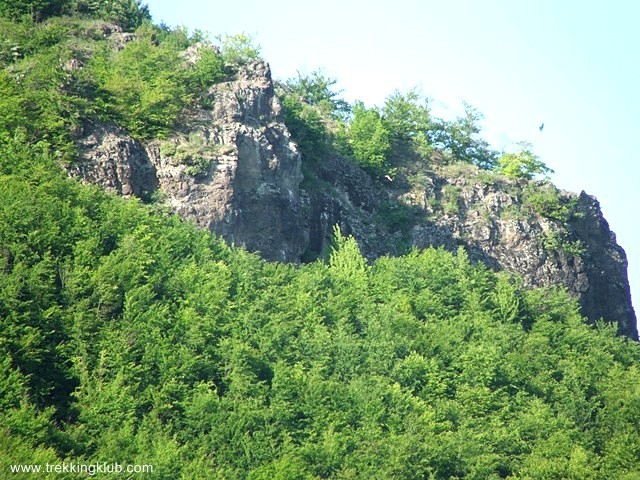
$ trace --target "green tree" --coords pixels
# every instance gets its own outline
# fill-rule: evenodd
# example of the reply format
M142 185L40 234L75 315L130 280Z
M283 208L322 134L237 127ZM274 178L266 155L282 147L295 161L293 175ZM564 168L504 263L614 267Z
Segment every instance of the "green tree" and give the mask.
M414 88L413 89L404 94L399 91L395 91L386 99L382 112L383 119L389 130L393 145L399 155L406 155L407 148L419 154L422 159L429 159L432 151L430 132L434 127L428 103Z
M367 109L362 102L357 102L353 109L353 117L349 126L348 133L348 140L353 152L354 158L361 167L373 175L377 176L381 176L387 173L390 167L389 162L389 156L391 149L390 133L377 109Z
M304 102L299 96L292 93L285 93L283 97L284 117L285 123L290 131L293 139L296 143L304 160L320 161L322 157L329 149L329 133L327 129L325 120L319 110Z
M317 71L307 76L298 74L297 78L289 80L279 87L279 94L283 101L285 122L300 150L303 158L318 162L327 154L332 151L337 151L347 155L351 155L351 149L347 142L346 126L345 122L350 112L350 105L339 97L339 92L335 92L332 88L336 81L326 77Z
M410 140L421 132L430 130L431 124L431 117L428 102L421 97L417 90L413 89L404 94L397 90L386 99L382 112L385 120L394 137L404 141Z
M525 142L520 144L521 150L517 153L503 153L497 160L495 170L500 173L513 178L520 178L529 180L541 175L546 176L554 171L538 158L531 150L531 145Z
M431 133L432 144L447 153L453 161L459 161L474 164L481 168L490 169L495 166L496 158L496 152L491 149L487 141L478 136L481 130L478 123L484 117L477 109L464 102L465 115L451 122L441 120L437 122Z
M495 305L495 314L497 318L504 322L510 322L515 321L518 317L520 304L519 293L519 281L503 274L498 276L497 281L492 296L492 300Z
M245 33L238 33L240 34L227 35L219 37L221 54L225 64L233 68L243 65L255 60L259 59L261 47L255 44L254 39L249 35Z
M637 343L616 337L615 325L588 325L575 302L560 288L534 289L471 262L465 250L416 249L401 257L385 256L370 262L363 257L355 240L335 229L335 242L327 260L297 266L267 262L153 206L114 196L69 179L55 152L75 125L69 118L98 109L107 121L121 121L142 136L169 133L174 116L221 72L221 57L214 52L200 65L191 66L178 54L196 40L184 32L144 25L133 42L119 52L104 50L82 37L87 57L99 52L83 69L88 85L80 89L73 74L58 67L74 53L66 36L93 26L102 1L89 2L91 20L59 17L34 26L29 18L19 24L0 18L7 42L1 42L0 129L0 470L16 463L95 463L114 458L129 463L152 463L157 478L403 478L518 478L631 479L640 475L640 350ZM410 96L391 97L383 112L357 104L348 133L352 151L374 172L384 173L397 142L412 142L423 133L451 152L461 147L459 161L479 163L474 120L442 123L428 116L428 109ZM306 84L284 86L285 111L295 136L309 135L302 154L317 157L335 147L331 82L319 77ZM570 220L575 204L547 182L527 182L521 193L528 209L562 224ZM100 98L95 105L80 105L77 96L92 92ZM148 114L149 124L135 124L131 112ZM179 97L161 97L162 90L178 85Z
M337 83L336 79L330 78L323 75L322 72L316 70L309 75L302 75L298 72L297 78L288 80L286 85L294 95L296 95L305 103L319 107L324 112L330 116L339 119L345 119L348 115L350 111L350 107L348 103L339 97L340 92L333 91L333 86Z
M73 11L98 17L115 23L119 25L127 31L132 31L141 25L146 21L151 21L151 16L148 7L139 0L68 0Z
M20 128L24 129L29 123L26 105L27 100L22 94L21 90L12 77L4 71L0 71L0 109L3 113L0 117L0 132L11 134Z
M213 48L209 46L205 46L198 51L198 58L194 66L186 74L186 80L189 84L190 90L200 93L204 91L212 85L218 82L224 78L224 61L221 55Z
M42 21L49 17L60 14L70 4L69 0L0 0L0 16L8 18L12 20L18 20L23 17L29 15L33 21Z
M151 17L147 5L143 4L141 0L103 0L100 5L99 15L103 18L106 18L120 25L126 30L133 30L140 26L146 21L150 21Z

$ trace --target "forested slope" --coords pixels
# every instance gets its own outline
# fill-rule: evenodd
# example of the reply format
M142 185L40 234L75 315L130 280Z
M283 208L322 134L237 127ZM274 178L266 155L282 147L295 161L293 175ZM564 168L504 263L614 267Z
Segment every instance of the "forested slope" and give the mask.
M354 239L336 228L325 258L301 264L269 262L179 218L154 192L127 199L67 177L78 160L77 140L88 122L118 125L138 141L170 138L185 111L212 107L207 88L236 76L238 65L257 54L241 37L231 37L220 51L206 46L199 59L184 61L182 54L201 40L200 36L150 24L147 11L136 2L0 2L0 62L0 362L0 478L87 478L78 473L13 474L15 465L110 464L151 465L154 470L139 477L165 479L490 479L640 479L640 348L637 342L616 335L616 326L601 322L589 325L563 287L525 288L517 275L494 272L471 260L466 250L410 249L405 255L366 260ZM416 163L397 164L401 150L414 160L443 152L479 166L490 163L503 174L514 168L519 182L545 169L526 153L498 161L484 143L472 139L473 124L434 124L411 137L406 119L424 120L427 113L396 97L396 117L356 105L348 133L339 116L345 109L316 77L310 86L299 80L283 87L284 114L306 160L307 173L320 169L321 153L351 158L379 183ZM192 139L169 146L194 178L210 167L210 146ZM401 225L406 211L391 203L382 221ZM392 125L410 138L403 145L383 132ZM301 100L299 90L311 92L321 86L320 99ZM554 211L564 203L532 196ZM436 212L449 208L445 197Z
M4 471L16 463L123 462L154 465L153 478L630 478L637 478L640 452L640 352L637 344L615 336L615 329L606 325L587 326L566 294L556 289L523 290L514 279L471 265L465 254L428 249L397 258L383 257L370 266L360 254L354 241L336 232L336 244L327 263L317 262L302 266L265 262L252 254L225 246L220 240L158 209L70 182L46 153L5 138L0 151L0 241L0 303L2 364L1 463Z
M413 247L444 247L452 253L462 246L472 259L492 268L518 274L526 286L563 286L580 304L582 313L593 323L601 319L617 325L618 334L639 338L627 278L627 258L593 196L559 191L545 175L551 171L526 144L511 152L496 152L480 134L480 113L468 104L462 117L447 120L434 116L427 99L415 91L391 93L381 108L347 103L334 89L335 81L317 72L280 82L272 80L269 65L259 58L259 50L245 34L226 35L212 42L206 34L152 23L148 10L135 0L40 2L0 0L0 133L46 149L72 175L115 192L169 208L236 245L241 245L267 259L299 263L326 257L336 224L356 239L366 259L406 253Z

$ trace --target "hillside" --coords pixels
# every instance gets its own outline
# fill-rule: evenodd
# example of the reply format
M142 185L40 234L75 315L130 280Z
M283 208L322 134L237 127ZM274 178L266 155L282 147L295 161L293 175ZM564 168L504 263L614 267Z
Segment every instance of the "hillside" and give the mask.
M178 126L165 138L137 139L117 125L93 120L83 121L77 136L80 158L69 167L70 174L124 195L159 196L170 209L236 244L260 253L265 259L300 263L324 256L331 241L334 224L355 237L368 259L406 252L412 247L442 246L452 252L462 245L473 259L495 269L518 274L526 286L564 286L581 304L583 313L593 322L602 318L618 325L619 333L639 339L629 291L626 256L604 218L596 198L559 191L550 182L523 171L510 175L491 158L494 154L476 137L438 139L427 145L428 159L413 150L414 138L397 138L383 169L377 170L358 160L347 139L333 139L336 121L320 106L301 102L291 108L292 93L276 93L267 63L258 60L241 65L231 78L208 87L205 103L182 113ZM458 126L426 126L425 132L452 135L446 129ZM205 46L196 43L189 50L194 59ZM406 110L419 106L396 96ZM468 158L453 157L456 149ZM473 155L485 155L485 160L473 159Z
M138 2L70 2L0 2L0 309L0 466L6 478L33 478L15 469L49 465L149 465L148 478L308 479L635 478L640 474L640 352L626 274L626 259L593 197L560 191L545 179L546 166L529 150L504 155L492 151L477 133L474 111L453 123L434 118L414 94L393 94L383 110L345 104L331 89L331 81L318 75L274 85L267 65L245 36L228 37L215 47L204 36L153 24ZM44 473L41 478L86 478L87 472Z

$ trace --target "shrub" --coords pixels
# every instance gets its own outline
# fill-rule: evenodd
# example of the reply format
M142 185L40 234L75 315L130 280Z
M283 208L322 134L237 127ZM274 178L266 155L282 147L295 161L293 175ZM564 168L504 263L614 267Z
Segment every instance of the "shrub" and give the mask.
M360 101L354 106L353 113L353 118L350 125L348 134L349 142L352 148L354 158L363 169L374 175L381 176L387 173L389 168L388 157L391 150L390 133L388 129L385 125L379 112L375 109L367 109Z
M253 38L249 35L245 33L238 33L240 34L228 35L219 38L221 45L221 53L225 64L232 67L246 64L254 60L260 59L260 46L254 44Z
M545 182L543 183L530 183L526 185L523 191L523 204L538 215L564 223L568 222L573 217L577 202L577 197L569 197L561 195L560 191L550 183Z
M220 145L209 145L201 134L196 133L190 135L186 142L175 143L169 141L161 143L160 148L160 152L162 156L168 157L176 163L186 165L185 173L194 176L207 174L212 161L215 159L220 152Z
M442 207L445 213L454 215L458 213L460 208L459 202L460 196L460 188L454 185L445 185L442 190Z
M578 256L582 256L586 251L586 247L584 243L577 239L571 239L569 233L564 229L562 228L556 231L552 231L545 234L542 239L542 243L546 250L554 252L559 252L561 251L569 255Z
M509 177L515 178L532 179L537 176L541 175L545 176L554 172L532 152L529 144L521 144L522 148L518 153L504 153L497 159L496 171Z

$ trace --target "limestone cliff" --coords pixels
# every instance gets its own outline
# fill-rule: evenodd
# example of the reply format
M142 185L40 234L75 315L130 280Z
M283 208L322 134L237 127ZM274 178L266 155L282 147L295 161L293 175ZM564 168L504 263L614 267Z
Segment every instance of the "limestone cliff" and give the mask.
M116 126L86 122L78 140L82 160L68 169L71 174L121 194L161 199L181 216L211 230L237 245L242 245L268 259L292 262L304 261L322 256L331 239L333 225L338 224L345 233L353 234L368 258L401 253L411 246L426 247L431 245L454 249L464 245L471 257L497 270L517 272L527 286L563 285L579 301L586 316L593 321L600 318L617 323L620 334L639 338L629 292L626 257L602 215L597 201L583 192L579 196L557 190L552 185L512 180L467 166L440 167L422 171L400 171L395 179L378 182L347 160L334 156L306 169L306 179L302 176L301 158L283 122L282 110L266 63L256 61L240 70L235 80L213 86L208 93L207 106L185 113L180 129L170 138L141 143Z

